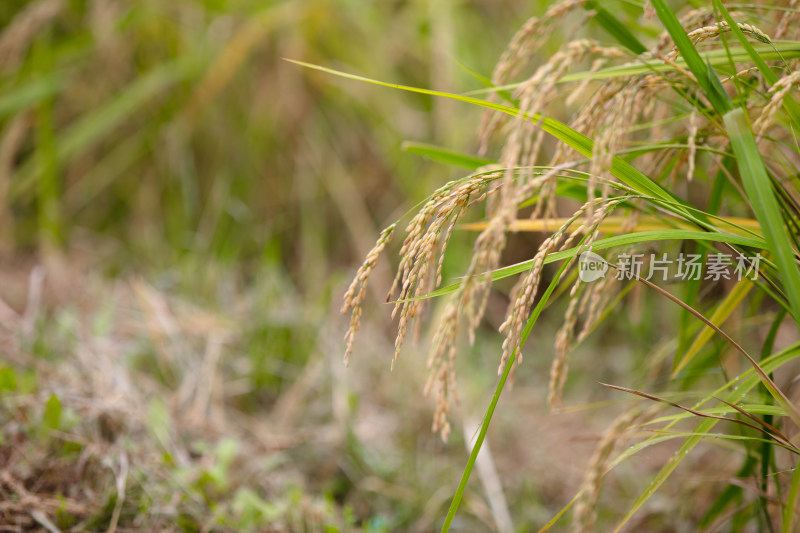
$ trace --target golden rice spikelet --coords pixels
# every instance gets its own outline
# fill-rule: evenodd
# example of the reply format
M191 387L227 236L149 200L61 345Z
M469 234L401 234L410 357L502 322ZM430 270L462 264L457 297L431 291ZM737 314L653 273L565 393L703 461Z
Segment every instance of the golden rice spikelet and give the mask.
M344 358L345 365L349 365L349 357L352 353L355 334L360 329L361 308L366 292L368 278L374 269L381 254L392 238L396 224L392 224L382 232L374 247L368 254L344 296L344 302L340 312L344 314L351 310L350 325L345 337L346 347Z
M774 33L774 39L779 40L786 38L796 38L798 35L798 28L800 28L800 12L797 11L800 9L800 0L789 0L788 9L784 12L778 12L780 17L778 25ZM786 35L791 27L795 32L794 36Z
M770 126L774 125L778 113L782 107L784 98L790 93L795 86L800 85L800 71L796 71L780 78L770 89L769 93L771 96L770 100L764 107L760 115L754 122L753 127L759 140L765 135Z
M687 181L692 182L695 170L697 148L696 143L698 130L697 123L697 115L695 111L691 111L689 118L689 133L687 138L688 152L688 162Z
M458 300L452 299L445 308L443 319L437 331L434 341L434 348L429 357L427 365L429 370L429 376L424 389L425 396L429 395L432 389L436 388L436 410L432 427L432 431L440 433L443 440L447 440L450 428L447 420L451 396L458 403L458 396L455 371L455 361L457 353L456 342L456 337L458 326Z
M730 27L724 20L713 25L704 26L687 33L693 44L697 45L707 40L718 36L722 33L730 31ZM760 41L768 44L772 42L768 35L758 28L750 24L744 23L737 23L737 25L742 32L751 36ZM678 54L677 46L672 51L667 54L667 57L673 60L677 58Z
M517 32L495 66L491 79L495 87L501 86L519 74L536 52L548 39L552 33L562 22L567 14L583 7L587 0L561 0L548 8L543 16L529 18ZM480 129L479 153L483 154L487 150L489 138L493 132L497 131L501 122L504 117L491 112L486 112L483 116ZM497 101L497 94L493 93L490 100Z
M600 493L602 481L609 464L609 459L615 448L625 437L629 433L631 428L642 415L641 409L637 407L626 411L615 419L601 437L592 455L581 485L580 494L575 506L575 516L573 530L577 533L587 533L594 530L596 519L596 508Z

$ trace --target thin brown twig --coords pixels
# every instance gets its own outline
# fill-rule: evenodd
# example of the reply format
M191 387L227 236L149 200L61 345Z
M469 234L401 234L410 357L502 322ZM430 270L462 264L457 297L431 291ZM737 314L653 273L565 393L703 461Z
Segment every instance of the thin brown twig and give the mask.
M787 411L789 415L796 423L800 424L800 413L785 394L761 368L752 356L737 342L721 329L707 318L703 314L662 288L643 278L634 272L630 272L630 275L647 286L651 288L680 306L718 333L738 351L746 357L753 367L758 376L771 393L778 396L778 400ZM612 268L618 271L618 267L606 262Z
M762 428L744 421L724 416L711 414L696 410L656 396L638 390L600 382L605 387L640 396L653 401L664 403L687 412L696 416L704 418L709 418L726 421L739 424L750 428L765 434L793 453L800 455L800 449L779 433L774 434ZM742 412L743 410L738 409L736 410Z

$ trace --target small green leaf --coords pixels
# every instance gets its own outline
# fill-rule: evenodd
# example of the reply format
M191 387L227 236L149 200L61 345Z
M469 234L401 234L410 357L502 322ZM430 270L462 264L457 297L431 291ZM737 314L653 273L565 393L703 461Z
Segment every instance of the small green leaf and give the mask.
M46 403L42 417L42 427L48 429L58 429L60 425L62 412L62 405L56 394L52 394Z
M798 496L800 496L800 460L794 468L794 471L791 479L790 488L787 498L787 501L783 508L782 526L781 533L791 533L797 530L793 528L795 520L795 509L798 502Z
M629 27L624 24L610 12L604 8L596 0L590 0L585 3L584 8L595 12L593 19L599 23L606 31L606 32L620 44L635 54L640 55L648 50L628 28Z
M433 145L408 141L403 143L402 148L406 152L423 156L435 161L474 170L489 164L498 163L495 160L467 155Z
M16 390L17 386L16 377L14 370L8 367L2 367L0 370L0 391L6 390L7 391L12 391Z

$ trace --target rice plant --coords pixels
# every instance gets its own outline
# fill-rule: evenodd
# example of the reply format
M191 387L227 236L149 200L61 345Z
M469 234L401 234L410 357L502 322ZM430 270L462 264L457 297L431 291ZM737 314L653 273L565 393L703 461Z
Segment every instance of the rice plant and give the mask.
M387 295L399 324L391 366L396 364L409 333L420 328L433 301L441 299L424 390L437 404L431 428L447 440L457 395L459 339L473 341L485 315L489 296L496 281L514 276L496 357L499 380L441 531L450 529L504 386L520 366L545 310L565 309L556 337L546 402L556 411L563 408L574 347L589 343L637 299L662 309L679 311L667 334L667 348L639 355L649 369L646 378L606 385L627 407L599 441L578 495L541 530L567 527L559 521L570 520L574 531L592 531L598 521L600 491L609 473L635 455L647 454L653 445L672 442L674 452L651 480L643 480L625 515L607 517L606 531L625 529L699 443L725 443L723 452L742 462L735 482L719 484L694 525L698 528L795 532L800 476L797 439L800 411L790 396L792 362L800 355L800 271L798 267L800 196L798 187L800 110L796 98L800 77L800 11L797 5L698 3L673 11L664 0L628 3L620 10L592 0L560 0L526 22L513 37L483 89L465 95L399 85L303 63L312 68L354 80L458 101L485 110L475 138L478 154L461 155L441 147L415 145L416 153L472 169L470 173L437 189L404 219L385 229L348 290L342 311L351 314L345 363L351 360L368 278L393 235L405 229L396 277ZM441 269L453 231L475 231L473 254L458 279L444 282ZM511 232L536 232L542 236L537 250L521 263L503 263ZM555 47L553 35L558 30L579 37ZM597 351L597 366L605 364L605 355Z

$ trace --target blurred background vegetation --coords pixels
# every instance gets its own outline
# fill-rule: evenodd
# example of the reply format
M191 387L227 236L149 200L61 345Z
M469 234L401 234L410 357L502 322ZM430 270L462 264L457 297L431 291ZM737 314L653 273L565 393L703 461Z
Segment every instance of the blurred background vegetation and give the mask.
M434 143L467 152L475 151L479 112L422 96L388 91L303 70L281 59L292 58L394 82L462 93L482 86L471 71L487 76L518 26L547 3L518 0L398 1L315 0L3 0L0 7L0 283L3 358L0 362L0 522L12 527L85 530L429 530L440 525L466 457L461 427L445 445L430 433L431 405L420 396L425 374L423 345L389 376L393 331L382 303L390 281L391 260L378 267L365 323L350 370L341 365L346 324L337 312L343 288L382 229L459 172L403 151L403 140ZM605 418L579 410L552 418L543 407L551 349L548 337L542 357L524 366L489 440L495 448L467 495L458 530L509 529L498 521L496 505L509 507L518 527L543 523L570 499ZM500 343L489 327L465 360L461 419L478 420L491 392ZM446 274L469 254L470 238L459 234L450 246ZM606 348L618 354L608 372L629 372L631 363L611 337ZM693 515L686 497L680 507L652 508L648 516ZM630 330L643 347L653 342L641 313ZM625 493L638 472L621 468L617 489ZM505 301L491 303L489 319L502 317ZM534 248L522 238L515 247L523 259Z

